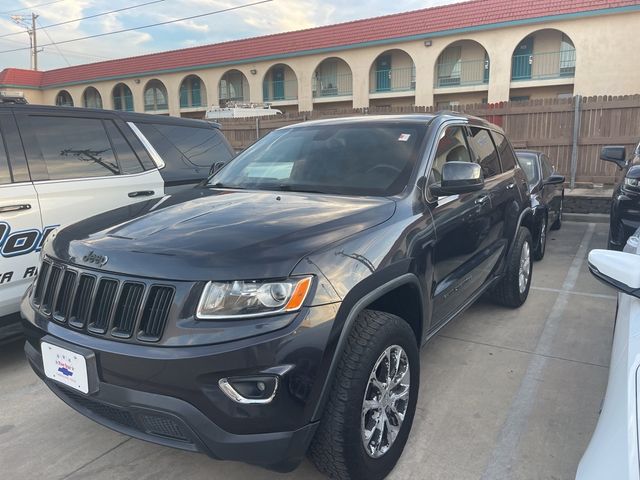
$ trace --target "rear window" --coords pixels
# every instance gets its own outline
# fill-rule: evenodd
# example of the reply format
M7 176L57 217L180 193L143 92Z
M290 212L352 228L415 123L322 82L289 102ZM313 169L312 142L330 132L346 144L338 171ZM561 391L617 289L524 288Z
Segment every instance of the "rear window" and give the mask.
M511 146L504 135L496 132L492 132L495 142L495 144L499 153L503 171L509 171L515 168L517 163L516 159Z
M232 155L221 132L217 128L179 126L164 124L136 123L139 128L165 162L168 168L182 168L186 166L210 168L214 163L230 161Z
M48 172L49 180L98 177L116 175L120 173L119 167L112 147L101 119L64 117L32 116L30 120L42 154Z
M11 174L8 163L8 159L5 146L3 135L0 130L0 184L4 184L11 183Z
M528 183L531 187L537 184L540 179L538 168L537 164L536 155L531 153L525 152L518 152L517 155L519 163L527 178Z

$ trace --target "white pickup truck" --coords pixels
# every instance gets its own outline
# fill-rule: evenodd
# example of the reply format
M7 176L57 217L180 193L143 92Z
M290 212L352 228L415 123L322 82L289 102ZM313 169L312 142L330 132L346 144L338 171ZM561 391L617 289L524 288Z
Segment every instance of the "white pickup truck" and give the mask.
M19 300L37 272L38 254L45 239L54 229L112 209L162 196L198 183L233 157L233 150L222 134L217 124L205 121L103 110L4 103L0 101L0 338L7 338L19 332Z

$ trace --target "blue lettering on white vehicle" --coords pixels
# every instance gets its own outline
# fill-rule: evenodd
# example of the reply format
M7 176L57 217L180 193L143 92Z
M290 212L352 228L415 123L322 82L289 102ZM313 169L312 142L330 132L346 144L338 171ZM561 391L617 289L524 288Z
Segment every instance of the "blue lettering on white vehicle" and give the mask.
M48 226L41 231L38 229L28 229L12 232L9 224L5 222L0 222L0 256L7 258L27 254L34 251L39 252L48 236L59 225Z

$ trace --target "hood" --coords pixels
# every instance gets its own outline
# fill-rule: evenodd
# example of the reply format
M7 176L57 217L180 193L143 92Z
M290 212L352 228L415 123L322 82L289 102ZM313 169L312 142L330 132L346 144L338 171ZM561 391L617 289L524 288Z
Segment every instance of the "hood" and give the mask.
M45 253L66 262L93 268L99 262L101 270L143 277L193 281L210 280L257 279L286 277L302 258L315 250L386 221L395 212L395 202L385 198L358 198L329 195L287 192L246 191L194 188L179 194L132 205L98 215L62 229L45 247Z

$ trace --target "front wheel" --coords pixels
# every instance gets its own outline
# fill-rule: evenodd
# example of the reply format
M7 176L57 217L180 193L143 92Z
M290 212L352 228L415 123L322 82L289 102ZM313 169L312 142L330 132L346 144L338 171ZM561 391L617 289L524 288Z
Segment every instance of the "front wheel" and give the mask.
M506 261L506 268L502 278L493 290L493 297L496 302L508 307L515 308L520 307L527 299L530 288L532 276L531 248L532 242L531 234L528 229L520 226L514 243Z
M383 479L391 472L401 455L409 434L415 412L419 383L419 366L418 343L411 327L401 318L382 312L365 310L358 317L348 338L346 347L339 362L331 392L318 429L309 449L309 458L321 472L332 478L341 480L360 479Z

